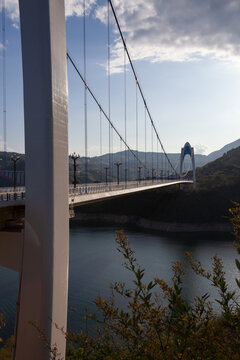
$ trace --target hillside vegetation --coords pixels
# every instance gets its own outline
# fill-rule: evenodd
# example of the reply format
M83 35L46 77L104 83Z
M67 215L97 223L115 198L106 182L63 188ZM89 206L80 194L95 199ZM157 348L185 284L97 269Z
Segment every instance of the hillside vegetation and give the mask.
M117 180L117 169L114 163L121 162L123 166L120 166L120 181L125 180L125 158L128 162L127 169L128 180L135 180L138 175L136 160L133 155L129 150L109 154L105 154L101 156L96 156L87 158L87 178L85 173L86 159L82 154L77 161L77 183L92 182L105 182L105 172L104 168L109 166L109 161L113 169L108 174L108 179L115 181ZM152 167L156 169L159 176L164 169L164 157L162 153L150 152L133 151L144 165L146 161L146 168L150 170L146 172L142 168L142 178L151 178L151 171ZM4 153L0 151L0 186L11 186L12 184L11 178L13 178L13 163L11 160L11 156L15 153L11 152ZM228 151L235 148L240 145L240 139L226 145L222 148L207 155L195 154L195 161L196 167L200 167L218 158ZM168 153L168 157L173 165L179 173L179 163L180 153ZM25 170L25 154L16 154L21 157L17 164L17 171L21 172ZM73 162L71 158L69 158L69 182L73 183ZM187 156L183 164L187 170L191 164L190 158ZM17 179L18 185L24 185L24 176L18 176ZM7 178L3 184L3 176L1 176L2 170L7 170ZM5 154L6 156L6 163L5 160Z
M207 164L201 168L197 168L197 181L199 189L215 189L220 187L235 186L239 185L240 175L240 147L236 148L238 149L233 149L224 154L221 158Z

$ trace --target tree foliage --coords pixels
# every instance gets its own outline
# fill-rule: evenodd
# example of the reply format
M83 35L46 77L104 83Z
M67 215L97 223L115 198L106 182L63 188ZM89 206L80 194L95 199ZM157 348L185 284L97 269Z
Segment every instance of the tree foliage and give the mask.
M3 345L0 349L0 360L12 360L12 356L13 342L13 336L11 336ZM0 332L2 328L5 327L6 323L5 319L3 314L0 314ZM0 337L0 344L3 343L1 336Z

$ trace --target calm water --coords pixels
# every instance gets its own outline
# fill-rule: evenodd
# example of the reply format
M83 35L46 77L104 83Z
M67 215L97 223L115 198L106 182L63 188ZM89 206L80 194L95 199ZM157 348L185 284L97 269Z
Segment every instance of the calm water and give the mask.
M128 271L122 267L123 260L116 248L114 231L117 227L97 227L75 226L70 229L70 255L69 288L69 306L68 327L75 330L79 329L85 307L92 313L95 309L93 301L100 293L104 298L109 296L109 283L116 281L124 281L130 284L131 278ZM237 272L234 263L236 253L232 244L232 238L225 234L168 234L143 232L132 228L124 228L130 240L138 261L146 270L146 282L156 276L169 281L171 277L171 263L176 260L185 261L184 252L189 250L194 257L202 261L204 267L209 268L211 264L211 257L217 253L224 261L227 277L231 288L235 287L235 279ZM6 337L13 333L15 317L15 306L17 295L17 287L18 277L15 272L0 267L0 312L6 312L7 326L2 335ZM211 291L213 299L217 295L205 280L195 276L189 268L187 268L185 278L185 296L190 299L194 296L206 293ZM73 307L78 311L71 311Z

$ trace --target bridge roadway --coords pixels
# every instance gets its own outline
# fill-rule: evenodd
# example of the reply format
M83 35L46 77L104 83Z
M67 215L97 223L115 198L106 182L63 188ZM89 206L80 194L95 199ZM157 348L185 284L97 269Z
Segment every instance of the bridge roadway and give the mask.
M108 199L125 195L132 194L143 191L180 184L192 184L194 181L186 180L144 180L139 182L140 181L120 182L121 183L114 182L106 184L107 183L97 183L85 184L77 185L75 189L72 184L69 187L69 205L73 206L77 206L82 205L93 202L100 201ZM25 187L17 187L15 192L13 188L4 188L0 189L0 208L16 206L21 206L25 205Z

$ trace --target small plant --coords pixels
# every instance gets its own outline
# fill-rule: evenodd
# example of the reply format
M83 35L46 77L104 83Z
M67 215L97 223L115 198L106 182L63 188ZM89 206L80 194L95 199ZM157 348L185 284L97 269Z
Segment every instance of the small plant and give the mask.
M0 330L6 325L5 318L4 320L4 315L0 313ZM3 341L1 337L0 338L0 343Z
M14 340L13 336L11 336L0 349L0 360L12 360L12 352ZM6 326L6 322L3 314L0 314L0 330L4 327ZM3 342L3 340L0 335L0 347Z

